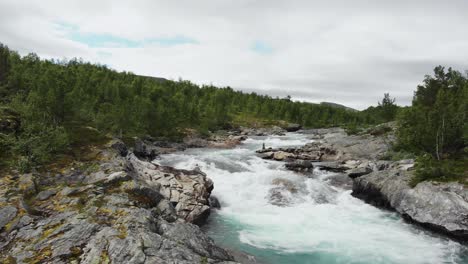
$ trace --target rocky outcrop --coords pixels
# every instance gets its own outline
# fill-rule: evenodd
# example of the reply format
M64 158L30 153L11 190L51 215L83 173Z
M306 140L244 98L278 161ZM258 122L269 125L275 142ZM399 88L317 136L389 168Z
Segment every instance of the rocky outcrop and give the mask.
M205 174L198 170L186 171L188 170L177 170L170 167L159 166L152 163L140 160L132 154L127 155L127 163L130 175L135 179L144 183L155 190L161 193L161 195L172 203L178 216L188 222L199 224L203 224L207 217L209 216L210 210L208 199L213 188L213 182L207 178Z
M194 224L202 224L209 213L208 199L214 184L199 170L188 171L159 166L137 158L131 151L125 156L123 145L112 143L109 149L103 150L99 162L94 164L82 164L80 169L70 168L58 174L43 174L8 175L0 179L0 263L187 263L235 263L231 254L218 246Z
M407 218L428 228L435 231L444 233L457 239L468 242L468 191L463 185L456 183L443 183L423 182L411 189L409 181L412 176L412 171L406 171L406 167L401 167L381 171L377 171L367 175L356 178L353 182L353 195L365 201L378 206L396 210L399 213Z

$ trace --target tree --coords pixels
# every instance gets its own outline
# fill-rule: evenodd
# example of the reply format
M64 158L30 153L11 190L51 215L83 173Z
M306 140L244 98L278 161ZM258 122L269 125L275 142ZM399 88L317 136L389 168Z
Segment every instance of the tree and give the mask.
M384 122L388 122L394 120L398 110L398 106L395 103L395 98L391 98L389 94L390 93L385 93L381 103L380 101L378 104L379 109L380 108L382 119L383 117Z

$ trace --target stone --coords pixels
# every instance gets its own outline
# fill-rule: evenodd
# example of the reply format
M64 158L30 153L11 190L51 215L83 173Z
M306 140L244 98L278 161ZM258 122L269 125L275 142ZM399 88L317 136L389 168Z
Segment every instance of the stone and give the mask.
M6 206L1 208L0 209L0 230L1 230L10 222L16 217L18 210L16 207L12 206Z
M313 163L308 160L301 160L297 159L292 162L286 163L285 167L290 170L298 172L303 172L312 171L313 169Z
M294 157L294 154L282 151L276 151L278 152L274 152L273 159L278 161L282 161L286 159Z
M46 190L39 192L36 196L36 200L43 201L48 199L56 194L56 191L52 190L48 189L50 190Z
M288 124L285 128L286 131L289 132L295 132L301 129L302 127L301 125L297 124Z
M111 142L111 148L117 151L118 154L124 157L128 154L128 150L127 147L124 142L118 139L116 139Z
M348 171L348 176L353 179L370 173L372 172L372 169L368 167L357 167L359 168L355 168Z
M221 205L219 201L216 197L212 196L210 196L208 202L209 200L209 206L212 208L217 209L221 209Z

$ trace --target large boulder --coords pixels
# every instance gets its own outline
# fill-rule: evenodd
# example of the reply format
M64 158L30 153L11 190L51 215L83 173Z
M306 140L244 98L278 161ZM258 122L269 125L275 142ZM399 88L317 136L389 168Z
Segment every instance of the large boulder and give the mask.
M289 132L294 132L299 130L303 127L299 124L293 124L291 123L284 127L285 130Z
M200 170L179 170L169 167L156 165L152 163L138 159L134 154L128 154L127 161L130 175L135 179L144 183L158 191L173 204L179 217L189 222L199 224L203 224L207 218L210 212L210 208L208 199L213 188L213 182L209 179Z
M409 182L412 176L412 171L393 169L391 170L377 171L357 178L353 180L353 196L357 197L377 206L393 209L405 217L432 230L444 233L457 239L464 241L468 241L468 190L462 184L456 183L446 183L424 182L420 183L413 188L410 187Z

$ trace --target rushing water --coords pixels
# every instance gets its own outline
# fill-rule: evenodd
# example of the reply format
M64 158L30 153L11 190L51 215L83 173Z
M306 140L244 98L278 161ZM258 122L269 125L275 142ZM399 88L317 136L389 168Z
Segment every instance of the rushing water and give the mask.
M334 175L314 170L314 177L307 177L285 170L282 162L263 160L255 156L255 150L260 149L263 143L268 147L299 146L311 141L304 135L291 133L286 136L258 137L248 139L239 147L232 149L193 149L179 153L166 155L157 162L183 169L192 169L198 166L214 181L215 188L212 194L220 200L222 209L211 215L207 232L217 243L228 248L249 253L264 263L412 263L468 263L466 248L453 241L435 236L406 223L395 213L381 210L367 204L351 196L351 191L332 186L328 179ZM279 187L272 182L278 178L287 180L294 183L296 192L281 191L282 197L288 201L288 206L278 206L271 203L271 188Z

